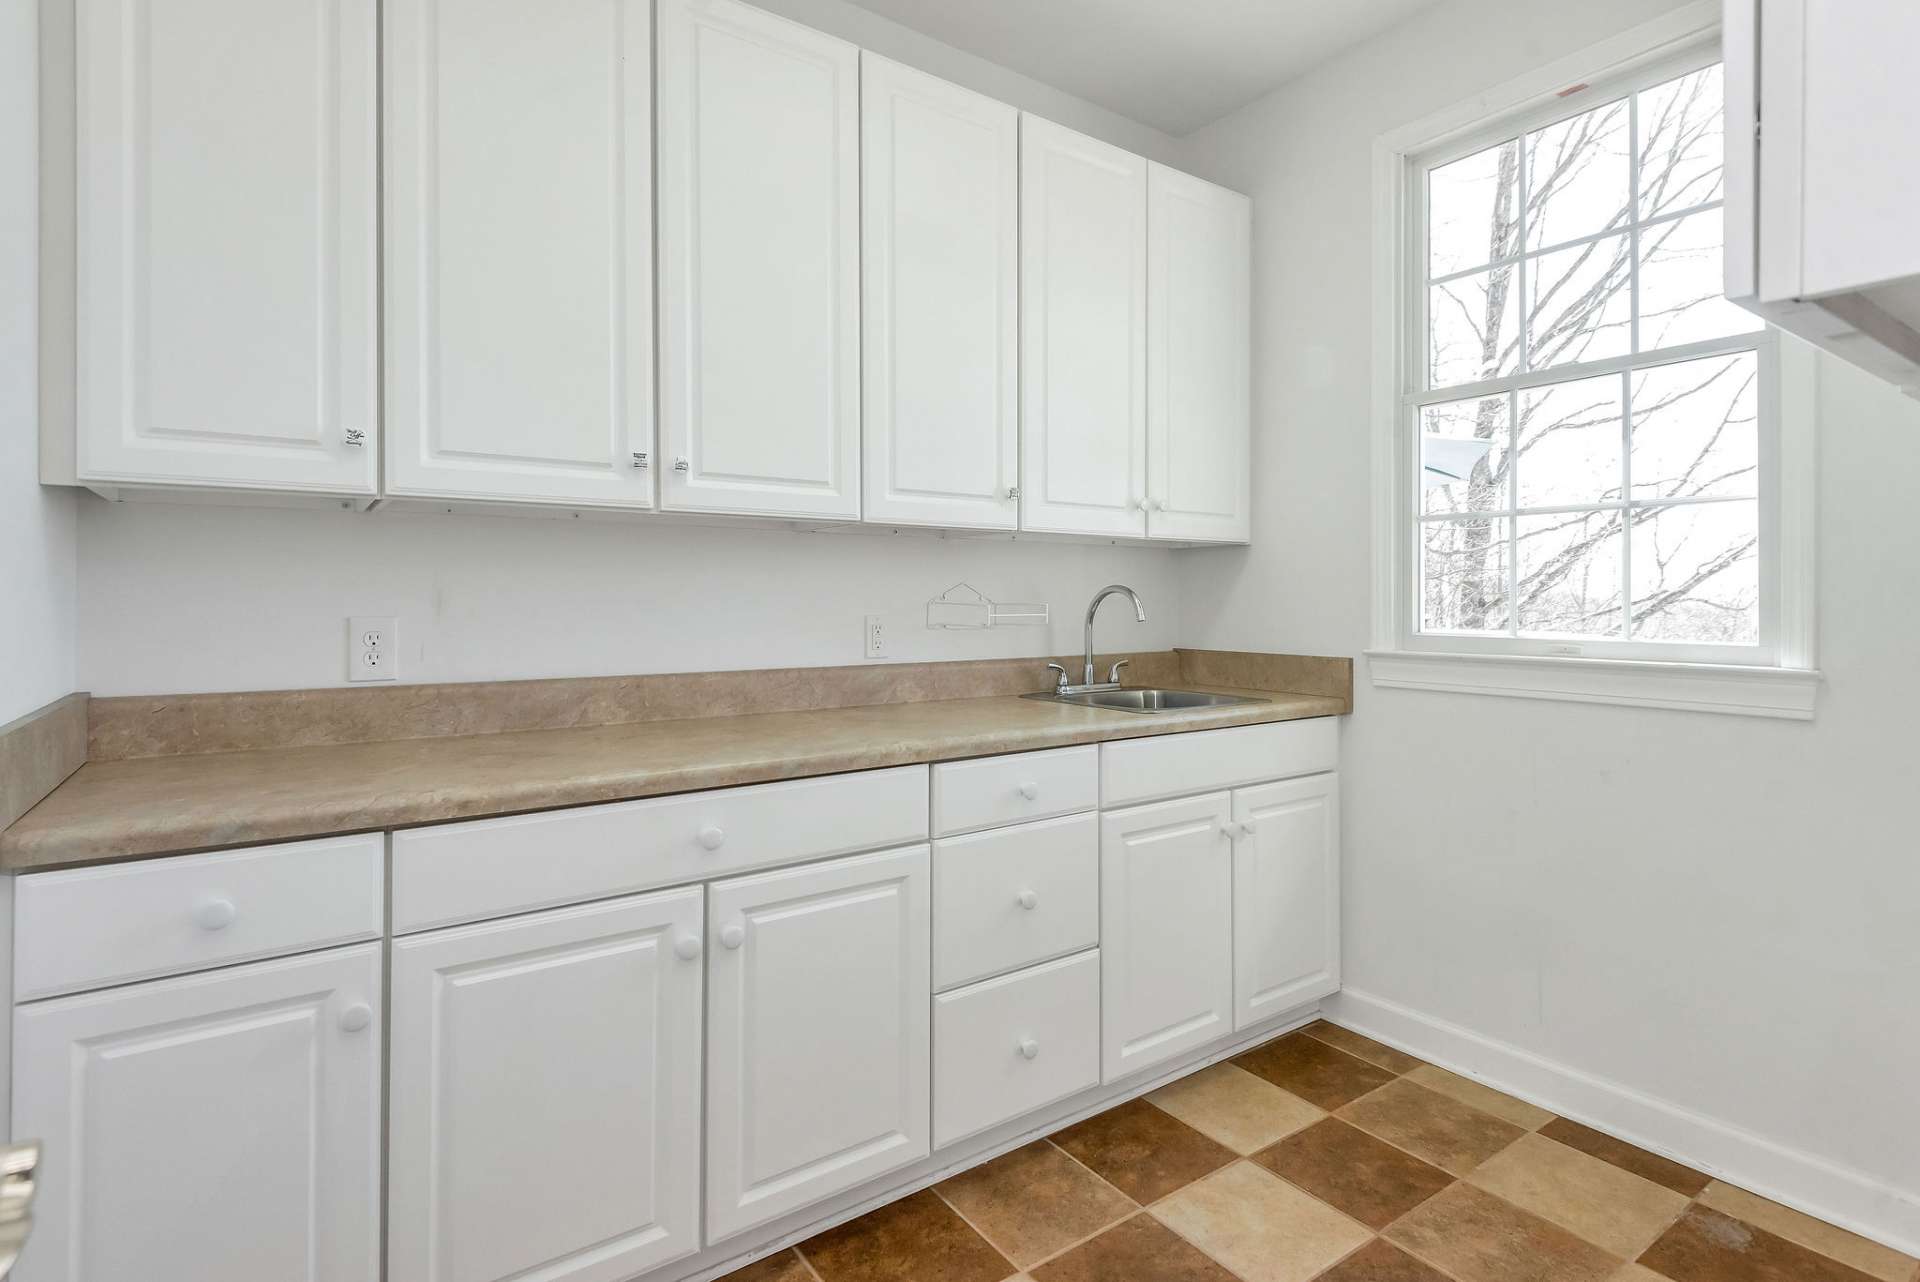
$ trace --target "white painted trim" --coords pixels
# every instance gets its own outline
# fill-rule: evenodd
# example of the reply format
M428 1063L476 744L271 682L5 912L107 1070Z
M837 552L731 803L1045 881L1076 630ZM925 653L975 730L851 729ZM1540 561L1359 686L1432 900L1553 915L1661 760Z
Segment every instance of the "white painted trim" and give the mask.
M1812 720L1821 673L1817 670L1754 666L1387 649L1376 649L1365 652L1375 687L1480 694L1806 720Z
M1920 1255L1920 1195L1741 1128L1368 993L1347 989L1323 1003L1326 1018L1414 1055L1910 1255Z

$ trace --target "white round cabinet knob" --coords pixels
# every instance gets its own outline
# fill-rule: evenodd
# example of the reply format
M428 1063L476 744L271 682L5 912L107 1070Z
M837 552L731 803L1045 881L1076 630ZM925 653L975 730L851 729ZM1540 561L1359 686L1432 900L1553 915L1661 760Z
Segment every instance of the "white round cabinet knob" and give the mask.
M697 840L702 847L710 851L717 850L724 844L725 835L722 829L717 826L710 825L700 828L697 834Z
M1239 826L1240 835L1244 837L1251 837L1256 831L1256 824L1250 821L1241 823Z
M684 935L675 940L674 947L675 956L684 961L690 961L700 957L702 950L702 942L698 937L690 935Z
M1020 785L1019 790L1022 797L1030 801L1037 799L1039 792L1039 785L1034 782L1027 782Z
M1037 1041L1031 1038L1023 1038L1017 1044L1017 1048L1022 1057L1029 1060L1036 1059L1040 1049Z
M720 936L723 946L731 950L740 948L744 942L745 935L744 928L735 922L723 928Z
M230 925L237 918L237 908L230 899L218 898L204 902L194 910L194 921L203 929L209 931L218 931Z
M367 1028L371 1022L372 1014L370 1007L363 1003L356 1003L348 1006L342 1010L339 1019L339 1026L346 1032L358 1032Z
M1037 894L1030 889L1024 889L1017 895L1017 902L1023 909L1032 910L1036 908L1038 901Z

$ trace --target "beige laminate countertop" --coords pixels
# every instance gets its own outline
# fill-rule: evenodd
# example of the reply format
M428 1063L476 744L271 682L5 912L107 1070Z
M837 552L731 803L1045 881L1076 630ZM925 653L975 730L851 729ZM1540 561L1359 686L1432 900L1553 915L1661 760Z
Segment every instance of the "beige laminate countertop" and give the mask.
M1343 714L1347 703L1336 697L1244 690L1270 702L1144 715L1002 696L556 729L98 762L85 765L0 835L0 869L17 872L398 827L809 776L1190 731Z

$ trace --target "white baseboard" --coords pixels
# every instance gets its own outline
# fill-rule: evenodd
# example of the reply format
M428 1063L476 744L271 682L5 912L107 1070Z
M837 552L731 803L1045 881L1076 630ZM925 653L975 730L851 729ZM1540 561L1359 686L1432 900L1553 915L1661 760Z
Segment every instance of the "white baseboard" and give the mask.
M1920 1256L1920 1196L1888 1185L1868 1175L1616 1083L1370 994L1347 988L1322 1002L1324 1017L1401 1050L1910 1255Z

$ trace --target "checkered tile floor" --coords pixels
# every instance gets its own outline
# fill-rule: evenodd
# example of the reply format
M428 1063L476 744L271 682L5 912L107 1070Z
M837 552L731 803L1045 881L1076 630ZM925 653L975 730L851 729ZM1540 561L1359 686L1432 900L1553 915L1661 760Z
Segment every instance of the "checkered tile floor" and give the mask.
M731 1275L730 1282L1410 1282L1920 1282L1920 1262L1339 1028L1322 1022L1251 1050L827 1232Z

